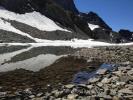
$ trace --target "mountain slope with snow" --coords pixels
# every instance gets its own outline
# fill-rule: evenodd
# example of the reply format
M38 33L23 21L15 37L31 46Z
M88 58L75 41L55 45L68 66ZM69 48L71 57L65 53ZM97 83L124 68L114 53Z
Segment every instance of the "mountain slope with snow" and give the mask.
M17 14L13 12L8 11L3 9L0 9L0 18L3 18L7 20L14 20L25 24L29 25L33 27L35 27L40 30L45 31L54 31L58 30L65 31L69 31L60 27L53 21L45 16L40 14L41 13L35 12L23 14Z
M74 0L1 0L0 3L0 34L1 34L0 38L0 42L18 42L22 43L27 42L43 42L46 40L70 40L75 38L80 39L92 39L100 41L108 42L113 43L129 42L133 41L133 36L131 31L128 36L121 33L115 32L104 22L102 18L101 18L95 13L94 12L84 13L78 11L74 3ZM15 34L14 36L13 38L13 34ZM4 34L6 33L7 35ZM25 40L26 37L26 42Z

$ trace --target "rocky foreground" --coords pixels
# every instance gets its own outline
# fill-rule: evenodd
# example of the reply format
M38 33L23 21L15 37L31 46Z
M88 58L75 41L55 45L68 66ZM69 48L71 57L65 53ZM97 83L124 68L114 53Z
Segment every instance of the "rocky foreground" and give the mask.
M2 74L0 74L0 78L5 77L1 79L0 80L0 85L4 84L0 88L0 100L133 100L133 73L132 52L132 47L109 47L104 48L84 49L83 49L75 53L74 56L80 58L84 58L88 61L87 65L86 63L83 59L82 63L78 60L74 61L72 57L70 61L68 58L64 58L64 60L59 61L52 65L44 69L41 70L39 76L36 76L38 82L33 81L36 73L31 72L25 75L25 78L21 78L17 73L13 78L11 77L12 73L4 77ZM96 67L92 70L95 71L95 72L92 77L88 78L85 82L74 83L69 81L68 83L67 80L71 80L71 79L70 75L74 75L74 73L79 72L79 71L84 72L84 71L89 73L87 67L81 70L77 70L76 66L80 65L81 66L87 66L94 67L94 63L96 63L96 60L99 65L99 66L104 63L108 64L112 64L116 65L113 68L109 69L105 67L99 69ZM26 85L28 85L27 88L23 89L21 88L14 89L14 91L6 90L4 86L10 87L11 86L19 85L21 84ZM43 77L45 77L45 73L49 74L44 70L48 70L47 68L51 68L51 73L55 72L54 74L57 75L55 78L56 79L52 78L53 82L49 79L51 76L51 74L43 81ZM61 71L57 73L57 71L52 71L53 69L58 68L57 66L61 65L62 62L62 66L66 66ZM33 82L40 84L41 84L40 87L30 87L28 83L28 81L33 84L35 84ZM74 62L71 64L67 64L71 61ZM46 84L47 82L47 86L43 86L42 84ZM54 82L56 83L56 86L53 86ZM24 82L25 79L26 81L25 83L21 83L19 82ZM70 70L71 66L75 66ZM89 65L91 64L89 62L93 63L93 65ZM21 70L21 74L26 74L22 72ZM63 73L67 72L68 74L63 74ZM27 76L29 80L26 79L26 75ZM16 83L12 80L15 79ZM44 76L42 77L40 76L44 74ZM63 76L57 74L62 74L64 77ZM68 71L69 68L69 73L66 71ZM70 71L71 72L71 73L69 76ZM8 74L7 72L5 75ZM8 78L5 80L3 79ZM49 83L47 81L48 79ZM57 81L58 78L58 83Z
M31 88L28 88L24 90L19 89L21 90L16 91L13 93L7 92L9 91L3 92L2 91L2 87L0 87L0 96L1 100L76 100L74 99L79 100L133 100L133 68L131 67L129 62L127 62L120 65L120 66L111 71L109 71L105 69L99 69L96 74L97 75L93 77L88 80L86 84L71 84L65 85L59 84L56 88L52 88L51 84L47 86L47 92L43 92L45 91L42 89L38 89L38 91Z

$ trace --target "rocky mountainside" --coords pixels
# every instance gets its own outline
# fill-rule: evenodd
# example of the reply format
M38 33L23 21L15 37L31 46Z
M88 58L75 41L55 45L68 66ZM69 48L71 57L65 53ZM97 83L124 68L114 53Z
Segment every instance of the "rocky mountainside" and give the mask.
M132 36L130 35L126 36L116 32L112 31L111 27L106 24L103 20L103 19L99 17L96 13L92 12L86 14L78 11L74 3L74 0L1 0L0 3L1 8L0 9L0 24L2 25L0 28L3 31L0 31L1 36L0 38L0 42L25 42L20 40L26 36L30 39L26 41L34 42L33 41L37 42L33 38L43 39L56 40L69 40L75 38L84 39L88 39L90 38L102 41L111 42L127 42L132 41ZM15 34L17 33L17 37L16 39L12 37L11 32ZM12 30L6 29L6 27L10 25L9 24L11 25L9 29L13 28ZM19 34L23 32L26 35ZM5 33L9 35L7 35L3 34ZM9 40L9 41L6 40L10 39Z

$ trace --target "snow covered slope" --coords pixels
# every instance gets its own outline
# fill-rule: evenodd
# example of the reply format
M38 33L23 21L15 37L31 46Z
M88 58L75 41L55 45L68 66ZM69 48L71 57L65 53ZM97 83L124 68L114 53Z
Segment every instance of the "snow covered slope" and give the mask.
M33 27L35 27L40 30L45 31L54 31L58 30L65 31L69 31L60 27L53 21L45 16L40 14L40 13L34 11L34 12L23 14L17 14L13 12L7 11L9 10L1 9L0 10L0 18L3 18L9 20L14 20L19 22L24 23Z

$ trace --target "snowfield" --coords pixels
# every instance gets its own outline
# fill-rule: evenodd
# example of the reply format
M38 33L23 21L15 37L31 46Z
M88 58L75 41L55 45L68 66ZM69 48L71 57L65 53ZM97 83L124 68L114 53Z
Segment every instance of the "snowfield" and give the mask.
M7 11L9 10L1 9L0 10L0 18L3 18L9 20L7 19L12 20L14 20L28 25L36 28L43 31L54 31L58 30L70 32L71 31L69 31L66 29L64 29L60 27L53 21L45 16L40 14L40 13L34 11L34 12L23 14L17 14L13 12Z
M128 43L114 44L103 42L98 41L94 41L93 39L84 40L78 39L74 39L67 41L63 40L65 41L61 40L43 40L43 42L41 43L0 43L0 46L28 46L35 47L50 46L68 46L74 48L85 48L83 47L87 48L90 48L104 46L128 46L133 45L133 41L132 43Z

